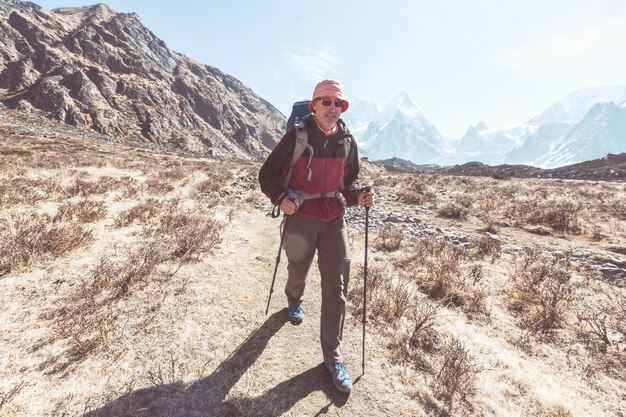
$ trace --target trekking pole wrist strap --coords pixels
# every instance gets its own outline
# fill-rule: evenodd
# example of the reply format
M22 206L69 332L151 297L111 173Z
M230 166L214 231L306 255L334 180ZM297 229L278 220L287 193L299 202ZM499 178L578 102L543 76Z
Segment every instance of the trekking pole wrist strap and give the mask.
M287 193L283 193L278 197L277 202L272 209L272 210L271 214L272 218L277 218L280 216L281 212L280 206L281 206L283 200L287 195Z

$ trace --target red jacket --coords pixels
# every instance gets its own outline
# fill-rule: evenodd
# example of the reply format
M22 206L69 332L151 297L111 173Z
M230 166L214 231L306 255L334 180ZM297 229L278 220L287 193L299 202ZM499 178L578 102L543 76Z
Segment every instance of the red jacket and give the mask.
M308 134L308 143L313 147L313 156L309 166L312 173L310 182L307 178L310 152L307 148L296 162L287 190L282 185L290 166L294 151L296 136L296 130L292 129L284 136L269 156L261 168L258 177L262 192L270 198L273 204L277 204L282 196L289 190L295 190L309 194L330 193L340 190L348 205L355 205L357 198L359 165L358 152L356 143L341 119L338 123L340 127L335 135L327 136L318 128L312 115L308 115L304 120L305 128ZM323 197L304 201L295 213L325 221L333 220L344 213L344 205L342 201L333 197ZM351 141L347 160L345 156L344 138ZM344 184L343 191L341 189L342 179Z

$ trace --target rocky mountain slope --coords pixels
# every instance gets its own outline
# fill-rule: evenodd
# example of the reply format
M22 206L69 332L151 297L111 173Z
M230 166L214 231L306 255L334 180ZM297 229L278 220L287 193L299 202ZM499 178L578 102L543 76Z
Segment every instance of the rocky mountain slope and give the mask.
M168 49L165 43L143 25L136 14L117 13L104 4L87 7L46 10L33 3L11 0L0 0L0 100L9 107L30 111L42 111L47 117L75 126L86 126L100 133L134 142L150 142L166 148L180 148L198 152L245 158L263 158L281 137L286 120L279 111L235 78Z

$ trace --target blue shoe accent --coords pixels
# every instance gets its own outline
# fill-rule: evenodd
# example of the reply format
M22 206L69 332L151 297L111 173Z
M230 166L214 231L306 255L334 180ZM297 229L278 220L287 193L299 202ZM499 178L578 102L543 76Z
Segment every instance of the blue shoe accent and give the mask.
M337 362L335 363L326 365L331 375L332 381L335 387L339 390L346 393L350 393L353 386L353 382L349 375L347 370L343 362Z
M300 305L289 305L288 308L288 316L291 321L296 324L299 324L303 322L304 317L304 313Z

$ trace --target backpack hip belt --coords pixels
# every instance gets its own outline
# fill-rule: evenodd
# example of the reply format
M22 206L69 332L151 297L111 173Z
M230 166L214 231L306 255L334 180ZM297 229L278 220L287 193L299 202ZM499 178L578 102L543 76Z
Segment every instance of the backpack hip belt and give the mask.
M311 194L304 193L296 191L296 195L297 194L299 199L303 201L320 198L326 197L327 198L335 198L340 199L340 193L339 191L323 193Z
M277 204L273 207L271 216L276 219L280 214L280 206L284 198L288 198L294 202L296 206L296 211L304 201L313 199L324 198L334 198L341 199L341 195L340 191L322 193L310 194L292 190L289 190L289 192L281 197Z
M335 198L340 199L341 195L339 191L322 193L310 194L298 191L290 190L289 194L289 198L294 202L296 206L296 211L304 201L309 200L323 198Z

